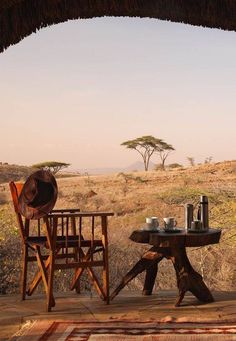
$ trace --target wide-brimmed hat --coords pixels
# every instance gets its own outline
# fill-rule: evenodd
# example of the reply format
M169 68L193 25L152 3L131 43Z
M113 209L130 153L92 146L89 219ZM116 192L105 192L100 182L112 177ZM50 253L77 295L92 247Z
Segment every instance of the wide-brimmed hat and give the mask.
M30 219L38 219L48 214L53 208L56 202L58 193L57 184L55 178L51 172L43 170L39 170L29 176L26 181L22 189L21 193L19 197L19 211L25 218Z

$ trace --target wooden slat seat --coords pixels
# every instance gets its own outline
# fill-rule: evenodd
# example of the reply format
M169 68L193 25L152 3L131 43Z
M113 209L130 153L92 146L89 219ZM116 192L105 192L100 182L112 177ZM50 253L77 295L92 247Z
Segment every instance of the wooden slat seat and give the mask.
M32 247L35 245L37 245L47 247L47 240L46 236L29 236L31 237L27 237L25 241L26 244Z
M58 247L65 248L67 243L68 248L78 247L79 245L79 241L78 237L69 236L68 241L67 241L65 237L59 237L56 241L56 246ZM82 240L80 246L81 247L96 247L100 246L101 248L103 245L101 240L94 240L93 242L90 240Z
M78 247L79 243L79 238L75 236L68 236L67 242L66 241L66 237L64 236L58 236L56 242L56 246L62 248L66 248L66 242L69 249L70 248ZM25 242L29 245L32 246L36 245L43 246L48 249L49 247L46 236L32 236L27 238ZM93 245L92 244L91 240L82 240L80 246L81 247L90 247ZM95 240L94 239L93 244L94 247L98 247L98 246L102 247L103 245L101 240Z

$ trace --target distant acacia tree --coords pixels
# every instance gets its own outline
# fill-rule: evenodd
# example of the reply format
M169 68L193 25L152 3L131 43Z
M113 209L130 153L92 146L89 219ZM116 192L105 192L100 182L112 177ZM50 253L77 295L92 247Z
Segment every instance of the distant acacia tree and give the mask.
M211 163L213 159L213 157L211 156L206 158L205 157L204 163L207 164Z
M147 171L149 167L149 163L152 156L155 152L158 153L161 159L163 168L164 168L164 164L171 150L175 149L170 145L163 141L162 139L156 138L150 135L146 136L139 137L135 139L126 141L121 144L121 145L126 147L130 149L136 150L142 157L144 163L144 167L145 171Z
M165 169L165 162L170 153L175 150L172 145L171 145L167 143L162 140L159 146L157 148L155 152L158 154L161 160L161 165L162 169Z
M194 157L187 157L188 162L189 162L192 167L195 166L195 161Z
M48 170L54 174L55 174L61 170L70 166L70 164L62 162L50 161L47 161L32 165L32 167L40 169Z
M161 140L156 138L152 136L144 136L131 140L126 141L121 144L121 145L127 147L128 149L132 149L137 151L142 157L144 163L144 167L145 171L147 171L149 166L150 159L153 154L154 153L157 146L160 142Z

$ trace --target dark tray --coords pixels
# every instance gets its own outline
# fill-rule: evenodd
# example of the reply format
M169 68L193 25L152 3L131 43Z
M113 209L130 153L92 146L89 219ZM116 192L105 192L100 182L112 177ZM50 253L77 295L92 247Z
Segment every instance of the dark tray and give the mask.
M178 233L183 231L183 229L173 228L175 229L163 229L163 232L168 233Z
M140 228L141 231L150 232L160 232L161 231L160 228L158 228L148 229L148 228L144 226Z

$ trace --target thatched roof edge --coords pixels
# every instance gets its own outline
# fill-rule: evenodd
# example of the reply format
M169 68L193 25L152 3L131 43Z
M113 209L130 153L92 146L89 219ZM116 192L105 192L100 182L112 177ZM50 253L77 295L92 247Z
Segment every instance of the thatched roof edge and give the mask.
M236 0L116 0L16 0L0 0L0 52L13 44L17 43L25 37L38 30L44 27L74 19L108 16L150 17L165 20L170 20L174 22L181 22L189 24L214 28L219 28L227 30L236 30Z

